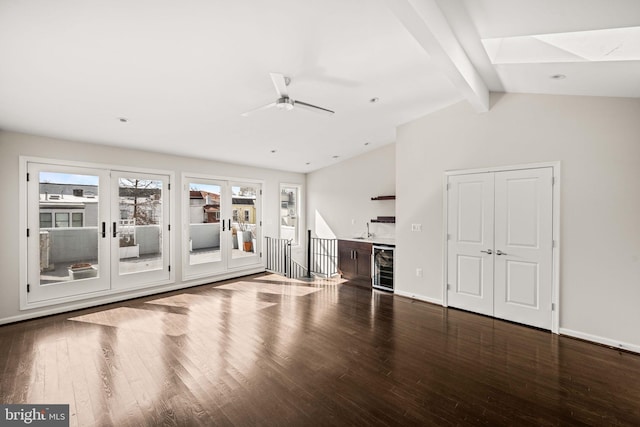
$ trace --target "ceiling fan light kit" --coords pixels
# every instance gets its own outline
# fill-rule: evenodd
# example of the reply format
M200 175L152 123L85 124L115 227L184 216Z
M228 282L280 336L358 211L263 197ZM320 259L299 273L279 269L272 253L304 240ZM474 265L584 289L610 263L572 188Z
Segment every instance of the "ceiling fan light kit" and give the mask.
M240 114L245 117L246 117L258 111L269 108L274 107L280 110L287 111L294 109L294 107L300 107L311 111L329 114L334 114L334 111L329 109L289 98L287 86L291 83L291 78L278 73L270 73L271 78L278 95L277 101Z

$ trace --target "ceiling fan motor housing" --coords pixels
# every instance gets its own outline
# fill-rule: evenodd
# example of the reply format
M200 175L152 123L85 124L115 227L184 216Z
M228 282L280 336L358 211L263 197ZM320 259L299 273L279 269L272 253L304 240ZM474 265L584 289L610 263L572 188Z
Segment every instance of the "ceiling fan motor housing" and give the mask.
M293 109L294 105L294 100L293 100L286 96L284 96L277 99L276 104L276 108L288 111L292 109Z

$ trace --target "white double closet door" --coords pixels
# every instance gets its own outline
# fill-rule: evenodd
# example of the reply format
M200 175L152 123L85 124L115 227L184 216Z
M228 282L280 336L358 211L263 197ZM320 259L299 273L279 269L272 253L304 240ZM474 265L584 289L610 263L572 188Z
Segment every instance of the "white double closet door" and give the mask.
M448 176L447 227L447 301L450 306L550 330L552 325L553 230L553 168L540 168Z

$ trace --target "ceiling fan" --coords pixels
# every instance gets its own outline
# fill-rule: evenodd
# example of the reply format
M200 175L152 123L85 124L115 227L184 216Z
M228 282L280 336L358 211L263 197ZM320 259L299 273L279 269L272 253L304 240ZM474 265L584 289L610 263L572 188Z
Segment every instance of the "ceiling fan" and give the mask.
M278 97L276 101L241 114L242 116L246 117L255 112L269 108L275 107L282 110L291 110L295 107L301 107L313 111L329 114L333 114L334 111L304 102L292 99L289 97L287 87L291 82L290 78L278 73L270 73L271 78L275 87Z

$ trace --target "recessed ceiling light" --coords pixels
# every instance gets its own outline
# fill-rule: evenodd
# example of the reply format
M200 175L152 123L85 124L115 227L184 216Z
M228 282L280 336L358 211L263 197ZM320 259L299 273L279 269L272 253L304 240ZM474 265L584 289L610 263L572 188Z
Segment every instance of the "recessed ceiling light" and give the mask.
M312 163L310 162L306 162L305 165L309 165Z
M550 76L551 79L558 80L565 79L566 77L566 75L562 74L555 74Z
M364 145L366 146L370 145L370 142L365 142Z
M127 118L123 117L119 117L118 120L123 123L127 123L129 120Z
M335 159L339 158L339 156L337 155L333 155L332 158Z
M380 100L379 99L378 97L374 97L370 99L369 102L372 103L376 103Z
M278 151L274 149L273 149L269 151L272 153L276 153Z

